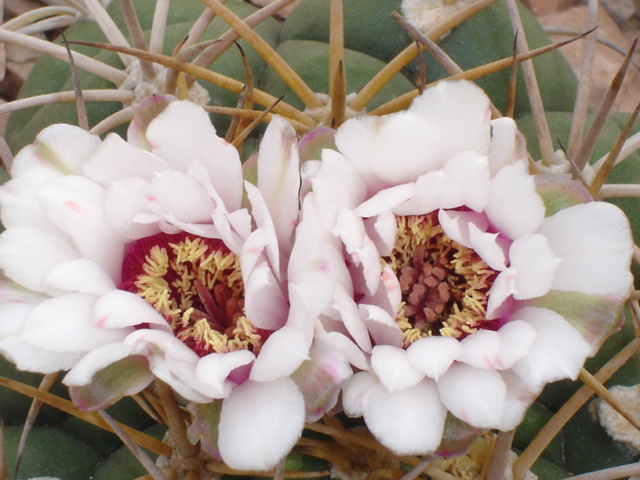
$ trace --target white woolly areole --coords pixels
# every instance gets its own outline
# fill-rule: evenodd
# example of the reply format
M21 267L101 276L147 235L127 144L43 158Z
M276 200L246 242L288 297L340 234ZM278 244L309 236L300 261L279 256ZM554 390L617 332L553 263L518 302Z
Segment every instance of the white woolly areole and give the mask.
M315 97L322 102L322 106L317 108L307 109L303 112L316 121L318 125L326 126L330 126L333 119L331 98L329 95L321 93L316 93ZM345 121L352 118L366 115L366 110L356 111L350 108L351 103L355 100L356 96L355 92L347 95L346 100L345 117Z
M617 412L607 403L601 400L598 404L597 410L598 420L612 438L617 441L625 444L633 450L640 452L640 432ZM640 385L633 386L615 386L609 389L611 394L622 408L637 422L640 422Z
M411 25L423 32L426 32L439 23L463 9L472 4L478 0L402 0L401 7L402 14ZM443 38L447 35L443 35Z
M126 79L119 88L121 90L131 90L134 94L134 100L131 105L137 105L143 100L151 95L166 94L175 95L175 92L167 92L165 88L166 82L166 77L169 73L170 69L157 65L152 65L157 74L151 81L144 79L139 61L134 61L127 68L128 75ZM188 100L198 105L203 106L208 104L210 99L208 91L195 81L189 88L188 93Z

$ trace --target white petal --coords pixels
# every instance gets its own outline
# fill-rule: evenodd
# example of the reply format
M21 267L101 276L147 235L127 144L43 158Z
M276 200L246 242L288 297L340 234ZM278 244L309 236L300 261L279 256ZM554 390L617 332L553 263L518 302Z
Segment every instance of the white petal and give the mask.
M23 340L37 347L53 351L66 352L87 352L101 345L122 340L129 331L119 330L102 329L97 326L93 311L97 297L93 295L72 293L50 299L40 303L33 308L26 317L20 337Z
M534 232L544 219L545 209L543 202L536 192L534 183L533 176L521 172L512 166L507 166L502 169L492 178L488 203L486 207L485 212L493 225L497 230L513 240L523 235Z
M361 304L359 308L362 314L368 330L375 344L380 345L390 345L395 347L402 348L404 339L402 332L395 321L394 317L384 310L376 305L371 305Z
M500 350L496 362L497 368L501 370L511 368L515 362L527 356L537 336L535 329L529 323L519 320L513 320L499 328L498 333L500 340Z
M474 222L469 225L469 232L472 248L488 266L495 270L500 271L506 269L506 255L503 244L499 235L494 233L490 233L480 229Z
M351 295L341 286L336 286L335 297L335 307L339 312L345 327L356 343L360 348L366 352L370 352L372 347L371 340L365 324L362 318L359 310Z
M526 307L513 314L513 318L527 322L535 329L537 335L528 355L514 364L513 369L527 384L536 386L566 378L576 378L587 356L591 355L591 346L576 329L571 326L565 319L558 314L550 310L533 307Z
M205 165L209 173L209 178L230 212L240 207L242 192L242 177L240 161L237 150L223 139L217 136L206 112L200 107L188 101L177 101L169 104L148 126L147 137L153 153L164 159L172 168L186 172L190 163L195 161Z
M64 124L56 124L42 130L38 135L34 144L28 146L19 153L14 160L11 171L12 177L17 177L38 166L50 168L64 174L78 174L82 172L82 166L96 150L101 142L99 136L90 134L85 130L75 126Z
M491 120L491 135L490 154L489 154L491 174L493 176L504 166L512 164L515 159L521 158L521 153L524 148L524 140L517 130L515 122L508 117Z
M484 330L478 330L460 341L462 350L458 360L478 369L493 370L497 368L496 361L500 346L500 341L498 333L494 331Z
M225 386L225 382L232 371L237 368L243 366L248 365L255 360L255 355L247 350L237 350L237 351L225 353L212 353L203 357L198 361L195 372L196 379L204 385L210 385L214 388L206 392L214 398L220 398L230 393L229 386Z
M104 185L114 180L130 177L138 177L150 180L156 172L168 169L168 165L163 160L149 152L136 147L124 140L118 135L112 133L107 136L98 150L84 165L83 172L86 176Z
M418 215L427 213L442 208L454 208L462 206L464 203L465 195L461 187L450 177L443 170L436 170L425 174L418 178L416 182L415 193L411 198L393 209L393 212L397 215Z
M511 296L516 292L515 279L517 275L514 269L508 268L500 273L495 280L489 291L488 301L487 305L486 318L491 319L496 318L497 312L501 305Z
M0 267L6 275L17 283L31 290L42 292L50 291L44 283L44 278L50 269L61 263L78 258L79 254L71 245L56 236L26 227L17 227L4 231L0 237Z
M156 174L151 182L147 193L149 201L146 206L147 210L160 215L170 215L182 222L197 223L211 223L211 213L214 209L214 202L205 189L196 179L184 173L176 171L164 171Z
M464 151L448 160L443 167L443 171L461 187L464 197L464 205L477 212L482 212L487 204L490 186L489 166L487 158L475 152L468 151Z
M303 397L291 379L283 378L275 381L263 383L249 381L235 388L227 399L223 401L219 426L219 447L222 458L227 465L233 468L243 470L265 471L274 467L291 449L300 436L304 425L305 409Z
M274 380L289 375L298 368L301 363L309 358L309 343L303 333L292 327L285 326L285 327L271 334L262 347L258 356L254 363L249 379L262 382Z
M408 358L414 367L433 379L438 380L448 369L460 354L462 349L458 340L450 337L433 336L420 339L411 344L407 350Z
M622 211L615 206L604 202L592 202L574 206L560 211L544 220L537 232L547 237L552 251L563 259L556 272L552 290L585 292L603 295L612 294L626 296L633 279L629 270L632 242L628 220Z
M276 330L284 325L286 321L288 313L288 306L281 285L274 277L273 273L267 264L263 263L259 267L254 269L248 281L245 285L245 312L247 316L256 327L269 330Z
M154 325L154 328L172 332L167 322L149 303L139 296L133 293L121 290L114 290L100 297L96 302L94 311L97 326L112 329L131 327L137 326L145 324Z
M531 389L529 385L525 384L517 375L510 370L505 370L500 373L507 388L505 406L501 423L497 428L503 431L510 431L515 429L522 421L527 410L539 393L539 389Z
M351 365L361 370L366 370L370 367L367 361L367 355L352 341L344 335L338 332L330 332L328 333L320 333L316 334L316 338L320 338L325 343L331 346L342 353Z
M461 363L454 363L438 382L438 388L441 400L449 411L460 419L478 428L496 428L502 420L506 394L506 387L499 373L493 370L483 370Z
M114 343L105 345L89 352L84 356L64 378L64 384L71 386L80 386L89 384L92 378L96 372L132 354L133 350L131 346L126 346L120 343Z
M457 153L468 150L477 152L485 157L488 153L490 134L490 119L491 113L488 99L484 91L472 82L464 81L440 82L435 86L427 89L418 97L413 102L409 110L434 123L443 131L443 137L441 154L445 159L452 157Z
M378 377L371 373L366 371L362 371L355 374L344 383L342 394L342 405L346 415L352 417L359 417L363 415L363 404L367 395L372 388L379 383Z
M82 258L60 263L52 268L46 275L43 282L48 286L59 291L65 291L85 293L91 293L99 295L115 290L116 286L107 272L94 262L85 258Z
M406 350L392 346L384 345L378 345L373 348L371 356L371 362L373 370L387 390L391 393L407 389L416 385L424 378L424 374L414 367L408 359Z
M476 226L479 231L486 232L489 223L485 215L474 212L440 209L438 213L438 220L443 229L444 233L451 239L468 248L473 248L469 229L472 224Z
M393 393L389 392L380 384L373 387L365 398L364 403L364 415L365 421L370 430L379 441L398 455L413 455L426 454L435 450L441 442L446 411L439 399L435 383L429 379L425 379L413 387Z
M509 250L509 255L511 266L517 273L515 280L515 288L514 299L522 300L542 296L550 290L555 276L556 270L561 261L551 250L547 240L542 234L531 234L519 238L514 241Z
M299 161L295 132L291 125L276 115L269 124L261 141L258 159L258 185L267 205L275 226L279 242L281 246L289 244L298 216L298 193L300 186Z
M391 210L410 199L415 193L416 186L413 182L398 185L381 190L357 207L355 213L363 218L367 218L382 214Z

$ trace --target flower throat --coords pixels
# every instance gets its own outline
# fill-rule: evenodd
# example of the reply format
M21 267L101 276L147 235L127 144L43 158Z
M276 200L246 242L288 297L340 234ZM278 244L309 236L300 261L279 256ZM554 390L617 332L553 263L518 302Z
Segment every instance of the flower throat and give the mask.
M395 320L403 332L405 347L421 338L434 335L462 338L479 329L491 329L491 322L485 318L489 290L497 274L472 250L446 237L437 219L437 210L424 215L396 216L397 230L396 241L390 256L384 259L392 268L399 280L402 294L402 302Z
M254 327L244 314L244 287L240 267L240 260L219 240L199 237L183 233L172 235L161 233L135 241L129 245L123 263L122 281L119 288L139 295L155 308L166 320L176 337L200 356L215 352L222 353L243 349L258 353L267 333Z

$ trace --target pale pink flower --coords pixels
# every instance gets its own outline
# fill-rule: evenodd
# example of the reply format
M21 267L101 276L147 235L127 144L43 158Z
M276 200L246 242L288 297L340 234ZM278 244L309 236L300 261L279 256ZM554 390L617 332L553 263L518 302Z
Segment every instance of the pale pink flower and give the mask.
M258 185L244 182L237 150L217 135L204 109L189 102L154 96L144 104L129 129L128 142L113 134L103 139L69 125L55 125L42 131L35 142L16 155L11 180L0 189L0 203L5 231L0 237L0 267L4 273L0 311L0 351L24 370L43 372L70 370L65 379L77 404L86 409L100 409L147 386L155 377L167 383L179 396L199 406L193 409L205 416L207 408L219 409L219 425L203 425L198 412L191 430L195 440L206 430L212 434L202 442L232 467L248 470L265 470L273 467L297 442L309 411L332 407L338 388L319 377L338 364L340 379L351 374L347 364L331 362L320 345L314 346L315 358L310 357L313 328L303 304L297 306L287 282L291 246L298 215L299 165L294 129L277 117L267 128L257 160ZM329 398L305 406L304 395L316 388ZM298 368L315 373L309 385L299 374L295 381L290 377Z
M430 453L440 448L448 412L474 428L511 430L517 426L529 404L546 383L577 376L585 358L595 353L603 339L615 329L632 284L630 265L633 244L627 219L617 207L604 202L590 202L585 190L564 176L533 176L528 173L524 141L511 118L490 120L489 100L479 87L467 82L442 82L419 96L407 111L383 117L364 117L347 121L335 134L335 147L323 150L321 160L304 163L306 193L298 239L306 241L293 247L307 250L306 272L299 282L318 311L317 337L339 349L358 370L343 388L342 405L348 416L363 416L368 427L382 443L399 455Z

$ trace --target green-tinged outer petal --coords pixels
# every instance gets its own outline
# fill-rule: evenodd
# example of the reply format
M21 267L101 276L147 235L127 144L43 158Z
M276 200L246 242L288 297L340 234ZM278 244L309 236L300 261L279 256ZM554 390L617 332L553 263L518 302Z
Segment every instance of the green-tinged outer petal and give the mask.
M470 445L483 433L484 429L474 427L456 417L448 412L444 424L444 431L440 445L433 455L449 458L461 455L465 453Z
M172 95L154 95L143 100L138 107L135 115L130 124L127 134L128 142L140 148L150 151L151 147L146 137L146 132L148 127L152 120L156 118L167 106L171 102L177 100Z
M545 206L545 217L548 217L566 208L579 204L589 202L591 198L587 190L578 182L574 180L568 175L556 174L541 174L534 177L536 190L542 199Z
M573 327L577 329L592 346L594 354L606 338L620 327L623 320L622 311L624 305L622 299L606 296L576 292L552 291L543 296L522 302L528 306L544 308L554 311L564 317Z
M336 149L335 142L335 130L328 127L318 127L304 134L299 140L298 145L301 164L310 160L320 160L322 150L326 148Z
M106 408L125 396L137 393L147 386L153 378L148 367L148 360L143 356L134 355L118 361L100 370L94 375L91 383L85 386L70 386L71 397L78 407L87 411L94 411Z
M190 440L194 445L200 439L201 445L205 452L214 457L220 459L220 455L218 447L218 428L222 406L222 400L217 400L211 403L205 404L189 403L188 408L193 417L193 421L187 431Z

